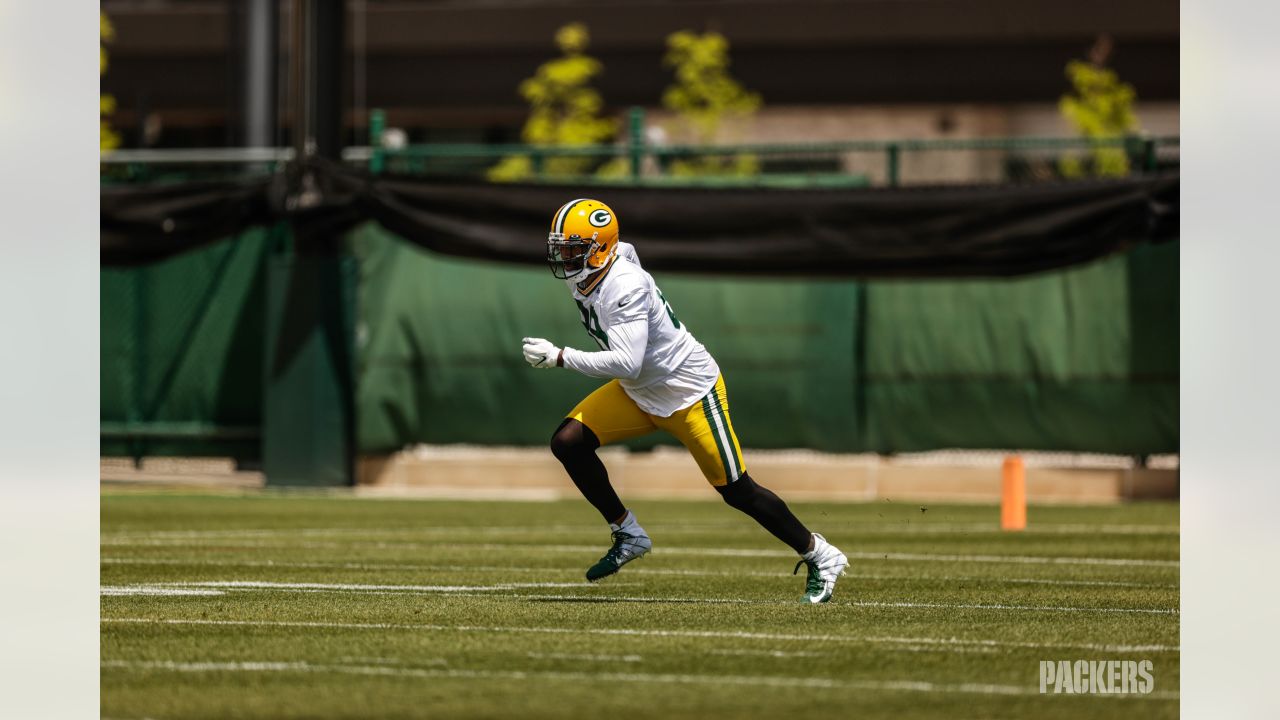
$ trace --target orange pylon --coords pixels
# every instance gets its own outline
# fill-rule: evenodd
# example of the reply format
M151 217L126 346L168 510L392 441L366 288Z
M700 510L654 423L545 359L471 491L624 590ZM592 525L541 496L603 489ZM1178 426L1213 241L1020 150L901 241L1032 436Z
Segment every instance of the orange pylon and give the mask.
M1003 530L1024 530L1026 526L1026 498L1025 469L1021 457L1017 455L1010 455L1004 460L1002 470L1002 485L1001 526Z

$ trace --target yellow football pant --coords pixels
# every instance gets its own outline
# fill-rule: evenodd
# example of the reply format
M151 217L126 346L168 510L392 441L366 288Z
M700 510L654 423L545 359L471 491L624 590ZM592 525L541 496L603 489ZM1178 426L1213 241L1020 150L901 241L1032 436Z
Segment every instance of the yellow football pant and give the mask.
M679 439L691 453L708 481L714 486L722 486L739 478L746 472L742 459L740 447L732 426L723 376L719 376L712 390L701 400L665 418L647 414L625 393L618 380L613 380L594 391L577 405L566 417L582 423L594 433L602 446L650 433L662 429Z

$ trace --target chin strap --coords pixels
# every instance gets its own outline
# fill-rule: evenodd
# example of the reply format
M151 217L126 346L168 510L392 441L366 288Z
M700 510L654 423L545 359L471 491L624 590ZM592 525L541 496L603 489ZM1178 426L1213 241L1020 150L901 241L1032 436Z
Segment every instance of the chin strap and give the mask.
M577 277L573 278L576 283L579 290L582 291L591 283L593 277L598 273L607 268L609 264L607 259L605 264L598 268L593 268L584 263L584 274L581 280L578 280ZM588 253L588 258L589 256L594 253Z
M596 242L599 234L597 230L590 238L591 243L586 254L584 261L584 268L591 269L588 263L591 257L595 255L600 250L600 245ZM596 268L588 273L588 277L595 272L603 268L603 264L600 268Z

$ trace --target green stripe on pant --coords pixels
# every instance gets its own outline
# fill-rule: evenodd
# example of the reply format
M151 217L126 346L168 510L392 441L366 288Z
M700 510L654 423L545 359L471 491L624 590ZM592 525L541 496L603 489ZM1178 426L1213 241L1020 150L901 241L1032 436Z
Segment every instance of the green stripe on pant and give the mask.
M738 477L745 473L745 465L736 444L734 434L728 414L720 401L718 394L713 389L711 397L720 417L723 421L726 439L729 445L728 450L733 456L737 471Z
M713 439L719 452L726 482L732 482L735 478L731 468L729 457L722 441L720 433L717 428L717 423L713 413L711 397L715 393L714 388L708 395L703 398L702 403L705 417L713 436Z

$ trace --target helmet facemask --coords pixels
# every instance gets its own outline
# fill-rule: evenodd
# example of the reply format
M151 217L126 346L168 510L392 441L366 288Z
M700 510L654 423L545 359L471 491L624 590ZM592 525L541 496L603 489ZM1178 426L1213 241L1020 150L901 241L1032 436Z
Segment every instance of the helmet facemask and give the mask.
M547 242L547 260L554 276L560 279L572 279L589 270L587 261L598 249L595 240L598 234L593 234L589 240L573 235L566 239L562 233L550 233Z

